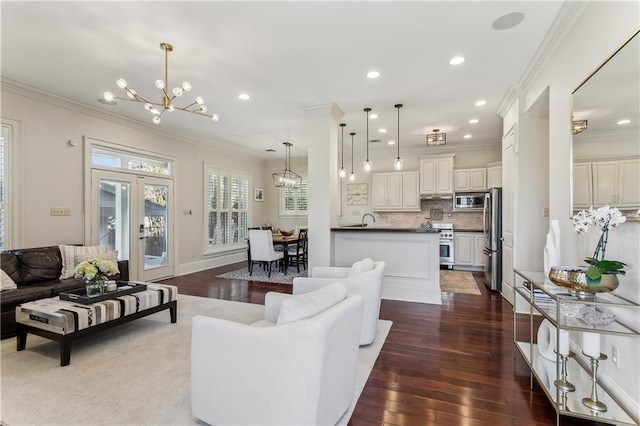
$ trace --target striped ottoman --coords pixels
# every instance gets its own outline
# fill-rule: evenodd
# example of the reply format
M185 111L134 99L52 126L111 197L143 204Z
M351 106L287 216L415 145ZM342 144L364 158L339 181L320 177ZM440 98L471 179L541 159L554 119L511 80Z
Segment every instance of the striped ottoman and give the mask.
M22 304L16 308L17 351L26 349L27 334L31 333L60 342L60 354L61 366L67 366L70 362L71 346L74 339L89 335L169 308L172 323L177 322L177 287L169 285L150 283L141 283L146 284L147 290L87 305L70 301L60 300L59 297L43 299Z

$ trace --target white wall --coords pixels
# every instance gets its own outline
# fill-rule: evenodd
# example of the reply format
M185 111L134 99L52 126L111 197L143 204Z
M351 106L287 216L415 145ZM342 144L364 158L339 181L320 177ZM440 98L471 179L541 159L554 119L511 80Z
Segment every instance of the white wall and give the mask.
M549 143L548 172L550 219L559 219L561 226L561 255L563 264L580 265L584 256L592 254L598 235L576 236L569 218L571 213L570 184L572 137L569 124L571 119L570 100L574 89L640 27L640 4L636 2L589 2L579 18L525 92L527 110L547 89L549 94ZM601 376L640 418L640 384L640 367L636 357L640 350L640 339L604 335L603 340L603 352L611 358L611 346L616 345L621 354L621 366L617 369L610 360L601 363ZM627 276L620 276L620 288L615 292L640 303L640 278L638 274L640 267L640 223L634 222L625 224L610 233L606 257L623 261L629 264ZM615 311L619 318L635 325L637 330L639 320L637 310L625 312ZM534 173L521 173L517 179L537 179ZM572 340L579 348L581 341L579 333L572 333ZM546 233L546 229L537 229L542 233ZM542 257L541 251L537 254Z
M176 199L178 250L178 274L214 266L221 261L203 255L204 239L204 194L203 171L205 162L215 166L246 172L252 176L250 187L266 187L263 161L215 148L165 132L160 128L149 128L106 116L102 117L83 112L77 105L55 98L3 84L2 89L2 117L20 121L22 126L22 139L19 143L23 162L11 173L18 181L22 196L22 211L16 212L22 219L22 241L16 241L14 247L21 248L84 242L83 227L84 192L83 135L174 157L176 161ZM253 218L266 217L266 203L252 202ZM72 216L50 216L49 207L70 207ZM192 209L193 215L188 216L180 214L184 209ZM74 148L66 144L71 138L79 143Z

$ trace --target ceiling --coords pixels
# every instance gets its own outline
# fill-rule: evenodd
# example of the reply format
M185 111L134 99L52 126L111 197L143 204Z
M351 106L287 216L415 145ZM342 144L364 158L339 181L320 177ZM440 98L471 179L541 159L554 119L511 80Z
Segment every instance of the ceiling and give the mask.
M522 76L563 4L559 1L541 1L306 2L1 2L2 77L73 99L99 109L151 124L151 115L138 103L121 101L115 107L96 102L106 90L122 97L115 80L122 77L142 96L157 102L161 93L153 86L156 79L163 78L164 56L159 43L170 42L175 49L169 55L169 82L172 87L187 79L194 89L183 97L184 105L201 95L210 111L220 115L219 122L179 111L163 114L161 128L206 142L221 143L262 158L282 158L284 141L293 142L292 156L307 155L305 106L334 103L345 113L345 148L350 146L348 133L356 132L355 153L365 151L366 113L362 110L369 106L380 118L369 120L369 138L382 140L371 145L370 150L395 152L396 148L386 142L397 137L397 102L405 105L400 111L400 150L428 151L424 136L436 128L447 133L447 146L454 148L500 143L502 132L501 118L495 112L510 86ZM513 10L524 13L525 19L512 29L492 30L493 20ZM462 65L452 66L448 61L459 54L467 59ZM373 69L381 72L378 79L368 79L365 74ZM480 98L488 102L483 108L473 105ZM249 93L251 100L239 100L239 93ZM387 134L379 134L378 128L388 128ZM476 124L468 124L473 117L480 121Z

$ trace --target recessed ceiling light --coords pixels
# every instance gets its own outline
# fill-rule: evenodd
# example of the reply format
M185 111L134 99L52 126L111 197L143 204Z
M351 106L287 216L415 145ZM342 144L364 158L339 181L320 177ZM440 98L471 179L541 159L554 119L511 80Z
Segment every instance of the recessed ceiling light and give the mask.
M387 131L387 129L385 128L380 128L379 131L379 133L386 133Z
M472 137L472 135L470 134L465 134L463 137L466 139L468 139Z
M250 96L249 95L245 93L242 93L238 95L239 99L246 100L250 99Z
M477 119L473 119L469 120L470 125L471 124L475 124L479 122L479 120Z
M269 152L275 152L275 150L270 148L271 149L267 149L264 151Z
M379 77L380 75L381 74L377 71L371 71L367 73L367 78L374 79Z
M395 141L393 140L389 140L388 143L388 145L395 145Z
M478 100L475 104L475 106L481 106L486 105L487 102L484 100Z
M616 123L619 125L629 124L632 121L628 119L623 119L619 121Z
M462 64L465 60L465 58L461 56L459 56L452 58L449 63L451 64L449 65L457 65Z
M516 26L523 21L525 17L524 13L520 12L509 12L497 18L491 25L494 30L504 30L512 28Z
M378 115L374 113L372 114L370 114L369 118L372 119L377 119L378 117Z

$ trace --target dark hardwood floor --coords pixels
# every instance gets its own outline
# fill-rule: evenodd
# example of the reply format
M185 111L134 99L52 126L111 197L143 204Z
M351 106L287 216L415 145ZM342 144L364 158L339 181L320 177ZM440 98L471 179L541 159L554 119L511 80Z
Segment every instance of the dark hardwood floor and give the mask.
M490 291L484 286L482 273L473 273L482 295L443 293L441 306L427 304L382 300L380 318L393 321L393 325L351 418L349 425L526 425L547 426L556 424L556 415L540 387L536 382L532 391L529 387L529 370L519 354L514 359L513 340L513 316L511 306L498 294ZM290 285L260 283L216 278L218 274L237 269L246 264L234 264L165 280L162 282L177 285L180 293L220 299L263 304L265 294L270 291L291 293ZM582 425L594 423L563 417L561 425Z

